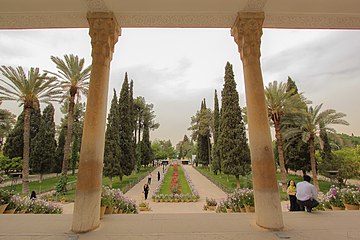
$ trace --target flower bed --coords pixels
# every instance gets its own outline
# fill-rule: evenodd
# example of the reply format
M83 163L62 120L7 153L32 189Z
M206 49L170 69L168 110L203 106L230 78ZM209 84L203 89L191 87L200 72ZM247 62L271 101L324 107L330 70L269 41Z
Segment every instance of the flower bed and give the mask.
M235 189L232 193L228 194L227 198L221 201L218 205L217 212L219 213L224 212L222 213L229 212L253 212L254 210L254 194L252 189L245 188L243 189Z
M330 209L337 210L344 210L346 206L347 211L348 210L357 210L359 209L360 201L360 188L350 187L349 186L341 189L333 185L330 189L323 197L319 199L320 201L320 205L315 209L320 210L326 210Z
M124 195L120 189L110 189L109 187L105 186L104 185L103 190L101 196L101 206L105 206L109 209L113 209L109 212L121 213L125 214L138 213L138 209L134 200L130 199Z
M6 210L13 212L24 213L47 214L61 214L63 210L61 205L56 203L37 198L35 199L31 199L27 196L23 197L18 194L4 190L0 190L0 202L3 204L7 204Z
M170 193L163 193L161 192L163 185L165 176L167 176L169 169L169 167L166 168L163 175L154 191L153 195L152 196L153 201L160 202L191 202L196 201L200 198L198 193L186 172L184 168L181 169L189 186L190 190L190 192L184 193L182 190L182 186L180 182L180 180L181 176L179 174L180 172L177 164L174 164L173 167L170 189Z

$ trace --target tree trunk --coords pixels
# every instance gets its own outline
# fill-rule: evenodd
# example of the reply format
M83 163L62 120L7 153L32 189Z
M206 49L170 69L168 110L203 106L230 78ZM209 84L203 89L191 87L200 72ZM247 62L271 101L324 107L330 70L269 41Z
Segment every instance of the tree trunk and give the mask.
M284 153L283 148L282 133L281 135L280 123L276 121L274 121L277 144L278 149L279 161L281 177L282 188L283 192L286 192L287 188L287 176L285 166Z
M43 173L40 173L39 183L42 183L43 177Z
M314 141L314 137L312 136L310 136L309 142L311 166L313 179L314 184L318 191L320 191L320 190L317 177L316 168L315 152Z
M236 179L236 185L237 187L235 188L240 189L240 180L239 175L235 175Z
M110 176L109 179L109 187L112 188L112 176Z
M29 178L28 180L29 174L29 165L30 145L30 121L31 113L32 109L27 107L28 108L24 108L24 128L23 139L24 145L23 150L22 179L22 193L28 195L29 191Z
M75 101L75 95L71 96L70 95L69 107L67 123L67 133L65 137L64 151L64 155L62 169L62 173L63 175L67 175L67 173L69 165L70 147L72 139L73 125L73 117Z

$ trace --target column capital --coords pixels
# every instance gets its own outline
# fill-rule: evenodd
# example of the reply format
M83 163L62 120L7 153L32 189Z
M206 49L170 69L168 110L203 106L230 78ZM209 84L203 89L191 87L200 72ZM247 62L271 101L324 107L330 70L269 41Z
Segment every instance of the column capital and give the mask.
M264 12L239 12L235 22L231 30L231 34L234 38L234 39L238 46L238 50L240 54L242 60L244 60L251 56L260 59L260 48L262 32L262 27L264 19Z
M115 45L118 40L118 38L121 34L121 29L118 24L115 15L111 12L88 12L87 17L89 24L89 34L91 37L92 51L92 55L93 59L97 59L108 65L112 59L113 54ZM101 58L94 58L94 55L99 55L97 56Z

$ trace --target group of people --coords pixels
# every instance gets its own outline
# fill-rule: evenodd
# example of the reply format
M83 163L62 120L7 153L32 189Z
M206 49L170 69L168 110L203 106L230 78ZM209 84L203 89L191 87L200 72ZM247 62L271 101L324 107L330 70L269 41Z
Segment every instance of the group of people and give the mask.
M318 193L316 188L314 185L310 183L311 179L311 177L307 175L303 175L303 181L296 184L293 180L289 181L287 191L288 194L290 199L290 211L304 211L311 212L313 208L319 205L318 200L317 202Z
M150 186L152 178L152 174L150 173L148 177L148 179L147 183L144 184L143 191L144 196L145 200L147 200L149 191L150 190ZM159 182L160 180L160 172L158 171L157 174L157 178Z

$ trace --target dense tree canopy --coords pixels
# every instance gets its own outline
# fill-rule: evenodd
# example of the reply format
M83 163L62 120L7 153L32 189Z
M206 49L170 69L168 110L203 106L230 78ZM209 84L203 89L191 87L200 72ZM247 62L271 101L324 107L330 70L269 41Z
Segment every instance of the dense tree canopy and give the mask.
M51 168L55 161L56 142L55 137L55 128L54 115L55 109L50 103L44 110L41 118L41 122L39 130L35 137L31 142L30 165L32 172L40 174L40 180L42 180L42 175L45 173L50 173L52 169Z
M181 159L183 158L190 159L192 158L193 151L192 153L194 143L189 139L190 138L186 135L185 134L183 140L179 142L176 146L176 150L180 153L179 154L178 158Z
M343 113L338 113L332 109L328 109L320 112L322 104L314 107L310 106L306 108L306 112L302 115L298 115L293 117L292 119L288 119L289 126L302 126L299 128L287 128L285 134L286 138L296 138L300 137L309 144L310 157L311 163L311 169L313 176L314 185L315 185L319 191L319 188L317 177L317 171L315 155L315 142L316 138L320 143L319 135L321 130L328 132L335 132L335 130L329 126L335 124L349 125L349 123L343 119L346 115Z
M1 66L0 71L5 78L6 79L0 79L0 81L6 85L0 87L0 101L7 100L20 102L20 106L23 106L24 112L24 123L23 152L22 189L22 193L28 193L29 189L29 182L28 178L29 170L30 144L30 126L31 112L35 109L40 109L40 102L46 103L48 104L53 101L58 101L62 97L54 78L50 78L46 76L46 73L40 75L40 70L37 68L30 68L26 77L24 70L20 66L15 69L12 67Z
M5 109L0 109L0 148L2 147L4 139L10 132L12 128L16 122L16 116L9 111Z

